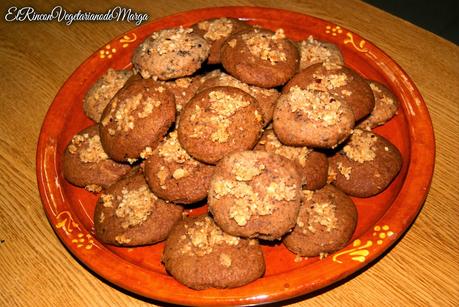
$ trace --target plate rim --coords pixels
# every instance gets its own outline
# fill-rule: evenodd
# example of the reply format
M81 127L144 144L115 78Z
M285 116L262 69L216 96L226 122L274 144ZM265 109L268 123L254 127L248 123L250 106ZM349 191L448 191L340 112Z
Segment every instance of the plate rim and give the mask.
M127 285L122 282L123 277L107 274L108 270L97 266L97 262L81 249L74 248L66 234L69 230L62 227L56 227L56 216L51 207L54 196L51 192L47 176L46 165L56 161L55 151L53 156L52 148L56 148L45 132L53 130L50 124L63 106L58 98L64 93L69 82L75 78L81 68L87 65L98 51L93 53L79 65L59 89L44 118L40 131L36 154L36 168L37 182L43 207L50 224L60 240L71 253L86 267L104 279L127 290L152 299L167 302L198 305L233 304L255 304L279 301L315 291L331 284L335 283L351 274L355 273L367 266L392 246L397 243L404 233L406 233L420 211L428 194L433 175L435 159L435 138L431 119L426 105L419 91L414 83L397 62L371 42L367 41L369 45L374 47L376 51L392 64L391 70L396 69L396 75L404 77L403 83L415 101L406 101L401 104L408 124L410 141L413 133L423 131L423 138L409 143L410 157L405 178L415 171L419 173L419 162L413 163L413 156L418 160L418 154L424 152L430 153L421 157L428 164L422 167L423 176L416 180L415 211L411 212L407 218L402 221L401 231L394 234L393 239L386 242L367 256L365 262L355 264L344 272L340 272L328 280L306 287L296 284L284 290L266 294L258 293L249 297L233 296L221 296L223 290L214 289L202 291L191 290L193 294L200 293L211 294L204 298L199 295L180 297L170 297L147 291L138 285ZM321 23L335 24L321 18L298 12L274 8L242 6L226 6L222 7L203 8L180 12L153 20L139 27L134 28L112 39L109 43L116 39L154 23L158 24L166 20L173 20L184 15L214 13L221 15L230 13L240 15L279 13L283 15L308 17ZM393 202L399 201L406 196L407 183L404 179L399 192ZM103 256L114 257L128 268L133 266L130 262L112 254ZM384 221L392 210L392 205L378 221ZM144 270L141 275L147 278L151 278L150 271ZM354 34L355 38L364 39L359 35L342 27L340 28ZM413 117L422 116L423 126ZM275 276L280 279L287 273L282 273ZM242 18L257 19L263 18L239 16ZM368 236L368 230L359 237ZM53 170L57 175L56 163ZM404 190L406 194L400 195Z

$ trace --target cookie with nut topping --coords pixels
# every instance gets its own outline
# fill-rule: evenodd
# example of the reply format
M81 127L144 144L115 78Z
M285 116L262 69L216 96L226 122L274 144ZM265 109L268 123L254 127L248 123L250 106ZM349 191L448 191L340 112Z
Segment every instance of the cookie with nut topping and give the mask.
M354 112L355 122L365 117L373 110L375 103L372 91L366 80L361 77L358 73L347 67L330 62L324 62L311 65L294 76L286 85L283 89L284 93L288 92L292 87L296 86L303 89L327 92L335 96L335 98L348 104Z
M330 171L334 176L332 183L349 195L359 197L369 197L377 194L383 191L389 185L399 172L402 166L402 159L399 150L390 142L381 136L368 131L355 129L353 134L341 150L329 159Z
M324 153L316 151L307 147L291 146L282 144L277 137L272 129L266 129L255 148L255 150L259 150L278 154L287 158L295 163L298 171L302 179L303 188L310 190L316 190L321 188L326 184L328 173L328 161L327 157Z
M121 246L136 246L150 244L165 240L173 226L182 218L183 207L162 200L152 193L147 184L141 170L124 177L120 180L108 188L100 197L96 205L94 216L94 225L97 239L105 243Z
M263 126L267 125L271 122L273 115L275 105L276 101L280 94L276 89L266 89L244 83L233 77L225 73L222 72L215 76L216 77L206 78L206 79L199 88L199 91L212 87L219 86L227 86L239 88L254 97L257 101L261 114L263 118Z
M233 235L250 238L258 238L268 240L278 240L294 226L301 201L301 178L297 171L294 163L285 157L276 154L260 151L243 151L227 156L218 163L211 181L208 198L209 209L218 225L226 232Z
M240 31L251 28L251 26L244 22L238 19L232 18L222 17L224 18L218 18L206 20L200 22L192 26L195 33L199 34L210 43L210 53L207 62L210 64L217 64L221 62L220 58L220 54L222 45L229 36Z
M175 120L176 108L173 94L168 91L165 86L150 79L141 79L130 82L116 94L104 111L101 121L99 124L101 141L104 149L111 158L117 161L126 161L132 164L144 156L145 152L154 150Z
M370 115L357 125L362 129L370 129L382 125L392 118L396 113L399 104L398 100L395 96L386 86L381 83L374 81L369 80L368 82L373 92L375 100L375 106Z
M204 38L197 34L190 28L177 27L163 30L155 32L142 43L136 50L132 58L132 62L136 70L140 73L143 78L152 78L162 80L168 80L191 75L200 68L202 63L206 60L209 54L210 47L208 42Z
M87 116L96 122L100 121L103 111L110 101L120 89L124 86L127 81L134 73L130 70L115 70L110 67L102 77L98 79L85 96L83 103L83 111Z
M191 157L181 146L177 137L177 131L172 131L167 137L153 152L146 160L144 170L145 177L150 187L155 194L164 199L176 203L185 204L189 204L197 202L206 198L211 178L213 174L214 166L202 163Z
M95 192L99 192L103 189L105 189L130 171L131 167L125 164L115 162L106 154L101 145L99 134L99 129L97 124L84 129L74 136L68 145L63 156L63 173L66 180L75 185L81 187L85 187L88 191Z
M230 36L222 46L221 57L222 64L226 71L241 81L251 85L267 88L271 88L285 84L298 70L299 60L299 55L297 47L286 37L283 30L279 29L275 32L264 29L254 28L254 29L243 31Z
M297 43L300 51L300 71L316 63L329 62L338 64L343 65L344 63L342 55L338 47L331 43L318 40L314 39L311 35L306 39Z
M194 158L205 163L215 164L226 155L236 151L252 149L255 145L261 133L262 125L262 118L255 99L245 92L237 88L231 87L214 87L202 91L195 95L182 111L180 119L180 124L178 128L178 136L180 143L185 150Z
M178 223L171 232L166 242L162 260L168 272L181 283L193 289L200 290L211 288L233 288L247 284L261 277L265 270L265 263L261 248L257 240L241 238L224 233L208 215L202 215L197 217L186 218Z
M346 139L350 135L355 124L354 115L349 105L328 92L308 89L303 89L297 86L294 86L280 96L277 102L273 118L273 128L278 138L283 144L293 146L304 146L324 148L331 148L335 147Z
M335 187L331 185L327 185L321 189L316 191L304 190L304 199L297 219L295 228L283 240L284 245L291 251L300 256L313 257L334 252L344 247L350 240L355 230L357 222L357 210L351 198Z

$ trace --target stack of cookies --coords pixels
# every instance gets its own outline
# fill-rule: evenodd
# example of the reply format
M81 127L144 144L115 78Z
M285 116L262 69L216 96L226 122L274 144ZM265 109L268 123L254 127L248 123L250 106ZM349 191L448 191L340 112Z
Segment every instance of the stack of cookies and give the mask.
M203 21L188 28L178 27L155 32L138 47L132 58L133 70L108 70L87 93L83 105L85 113L96 123L74 136L64 152L63 175L70 183L99 194L94 219L96 237L104 243L129 247L153 244L166 240L163 259L166 270L181 283L194 289L239 287L261 277L266 269L261 245L281 240L289 250L301 257L323 256L343 248L353 236L357 222L357 209L350 197L368 197L382 192L398 174L403 161L397 147L370 130L388 121L397 112L397 98L381 83L367 80L346 66L338 46L310 37L300 42L290 41L281 28L273 32L229 17ZM189 218L186 207L204 205L207 199L208 214Z

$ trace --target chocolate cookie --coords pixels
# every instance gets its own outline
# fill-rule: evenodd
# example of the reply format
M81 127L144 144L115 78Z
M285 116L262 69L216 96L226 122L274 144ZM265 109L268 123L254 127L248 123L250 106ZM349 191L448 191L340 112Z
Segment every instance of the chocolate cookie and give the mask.
M171 125L175 120L175 115L176 109L174 101L174 97L163 85L150 79L142 79L130 82L116 94L104 111L100 124L100 135L102 144L104 149L111 158L117 161L127 161L131 163L135 162L139 157L142 157L144 152L151 151L156 147Z
M136 70L141 74L143 78L157 78L161 80L167 80L191 75L200 68L202 63L208 58L210 46L207 41L199 35L193 32L191 28L185 29L181 27L162 30L154 33L143 42L136 50L132 58L132 62Z
M193 289L200 290L210 288L233 288L247 284L263 275L265 270L264 259L261 248L256 240L243 239L224 233L207 214L196 217L186 218L175 226L167 239L162 260L168 272L181 283Z
M337 46L331 43L321 41L314 39L311 35L305 40L298 42L300 53L300 71L312 65L317 63L328 62L334 63L342 65L344 64L343 58L339 49Z
M291 233L285 236L283 242L288 249L294 253L301 256L312 257L321 255L324 253L331 253L344 247L351 238L354 232L357 222L357 210L351 198L338 189L330 185L328 185L323 188L315 192L305 190L303 203L300 210L295 227Z
M353 134L341 150L329 159L330 169L331 173L336 176L333 184L349 195L360 197L368 197L379 193L385 189L400 171L402 164L402 158L398 149L386 139L371 132L355 129Z
M168 136L153 152L148 158L145 164L145 177L150 187L155 194L162 198L176 203L189 204L199 201L207 197L207 193L214 166L208 165L200 162L192 158L181 146L177 139L177 132L173 131Z
M393 117L396 113L399 103L397 99L393 93L384 85L378 82L374 81L368 81L369 85L373 92L375 100L375 106L370 115L361 122L358 127L362 129L370 129L383 124Z
M373 109L375 104L373 94L371 89L367 82L358 74L349 68L334 63L326 62L312 65L303 70L292 78L284 88L283 91L285 93L289 91L292 86L297 86L302 89L306 89L329 92L335 96L339 100L349 104L354 114L356 122L368 115Z
M221 72L216 76L211 78L207 78L202 84L199 89L199 91L212 87L219 86L229 86L238 88L244 91L254 97L257 101L261 114L263 118L263 126L265 126L271 122L273 115L275 103L280 94L277 90L273 89L265 89L258 87L249 85L240 81L237 79L225 73Z
M254 29L243 31L230 36L225 42L222 47L221 54L221 60L225 70L238 79L249 84L265 88L269 88L281 85L285 83L297 72L299 63L299 57L298 50L294 44L286 38L282 29L278 29L275 33L269 30L254 28Z
M267 240L277 240L294 226L301 201L301 179L293 162L277 154L259 151L244 151L227 156L219 162L212 178L208 198L209 209L218 225L226 232L233 235L250 238L259 238Z
M199 22L192 27L195 33L199 34L210 43L210 53L208 59L208 64L217 64L221 62L220 58L220 54L222 45L227 38L232 34L239 32L243 30L251 28L251 26L244 22L237 19L222 17L224 18L211 19Z
M103 149L100 141L98 125L93 125L83 130L73 137L66 149L63 158L63 173L66 180L75 185L80 187L84 187L89 191L94 192L98 192L106 188L116 181L122 176L128 173L131 168L130 166L116 162L110 159Z
M111 68L99 79L98 79L85 96L83 103L83 110L88 117L97 122L99 122L103 111L115 94L123 87L126 82L133 74L131 70L115 70Z
M296 163L298 172L302 178L303 189L314 190L319 189L325 185L327 181L328 171L328 160L325 154L320 152L315 151L304 146L302 147L297 147L285 145L280 142L272 129L266 129L263 134L255 149L274 153L283 156Z
M207 163L214 164L226 155L232 152L250 149L254 147L261 132L262 124L262 118L257 108L257 103L255 99L245 92L239 89L231 87L213 87L200 92L186 105L181 114L180 123L178 130L178 137L180 142L183 147L191 156L200 161Z
M94 225L97 238L105 243L124 246L134 246L152 244L166 239L170 231L176 222L181 219L183 208L177 205L163 201L151 192L141 172L128 175L109 187L106 192L101 195L96 205L94 216Z
M325 91L319 91L307 89L302 89L297 86L292 86L288 91L279 97L274 113L273 120L273 127L276 134L280 141L284 144L294 146L305 146L325 148L332 148L344 140L350 135L355 123L353 113L348 104L338 99L333 95Z

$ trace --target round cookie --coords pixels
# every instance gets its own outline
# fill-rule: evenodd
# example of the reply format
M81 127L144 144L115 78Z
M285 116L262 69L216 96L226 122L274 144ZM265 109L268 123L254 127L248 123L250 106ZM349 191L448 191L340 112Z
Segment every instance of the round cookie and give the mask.
M300 53L300 71L316 63L329 62L338 64L343 65L344 63L342 55L338 47L331 43L320 41L315 39L310 35L307 39L302 41L298 42Z
M126 82L133 74L131 70L116 70L109 68L105 74L99 79L96 82L86 94L83 103L83 110L86 115L94 121L99 122L101 118L103 111L115 94L123 87Z
M181 146L177 138L177 132L173 131L168 136L153 152L152 155L147 158L144 171L147 182L154 193L163 199L182 204L191 204L206 198L211 178L213 174L214 166L204 164L192 158Z
M386 139L371 132L355 129L353 134L342 149L329 159L330 171L334 178L333 184L349 195L360 197L369 197L377 194L383 191L395 177L401 169L402 163L402 158L398 149Z
M202 36L209 42L210 46L210 53L208 59L208 64L217 64L221 62L220 58L220 54L222 45L227 38L232 34L239 32L243 30L251 28L251 26L244 22L234 18L230 18L222 17L224 18L211 19L200 22L192 26L193 30L198 34Z
M76 186L83 187L92 192L98 192L105 189L121 177L129 172L131 168L129 165L118 163L110 159L103 149L100 141L98 125L93 125L81 131L76 135L72 139L65 150L63 158L63 174L65 179Z
M189 217L179 222L172 230L166 242L162 260L168 272L181 283L193 289L200 290L210 288L233 288L247 284L263 275L265 270L265 265L262 251L257 240L252 240L240 238L224 233L207 214L196 217Z
M261 151L244 151L227 156L218 163L211 181L208 198L209 209L218 225L227 233L237 236L270 240L279 239L293 227L294 227L301 201L301 179L293 162L279 155Z
M306 89L302 89L297 86L293 86L285 93L280 96L277 102L273 118L273 127L276 134L279 139L283 144L293 146L304 146L326 148L333 148L346 139L351 133L355 123L353 113L348 104L339 99L327 92Z
M191 156L200 161L207 163L214 164L226 155L233 152L251 149L255 146L262 129L262 118L258 110L256 99L240 89L231 87L213 87L200 92L194 96L182 111L178 131L178 137L180 142L183 147Z
M161 80L167 80L191 75L200 68L202 63L208 58L210 46L207 41L199 35L193 32L191 28L185 29L181 27L162 30L154 33L143 42L136 50L132 58L132 62L136 70L140 73L143 78L157 78Z
M137 246L141 245L152 244L166 239L174 224L181 219L183 208L177 205L163 201L151 192L146 182L142 173L139 171L123 178L108 188L100 197L96 205L94 216L94 224L96 237L102 242L115 245L128 246Z
M397 99L393 93L384 85L378 82L368 80L369 85L373 92L375 99L375 106L370 115L361 122L357 127L364 129L370 129L376 127L385 123L395 115L398 108L399 103Z
M250 86L229 75L222 72L216 76L211 78L207 78L202 84L199 89L199 91L212 87L219 86L229 86L238 88L244 91L254 97L257 101L260 111L263 118L263 126L267 125L271 122L273 115L275 105L276 101L280 94L277 90L273 89L265 89L258 87L254 86Z
M357 121L365 117L373 110L375 103L373 94L371 89L367 82L358 74L349 68L334 63L326 62L314 64L303 70L292 78L286 85L283 90L284 93L288 92L291 87L297 86L303 89L308 89L328 92L334 95L339 100L349 104L354 114L355 120Z
M174 97L163 85L150 79L141 79L130 82L116 94L104 111L100 124L99 123L101 141L104 149L111 158L117 161L127 161L133 164L138 158L143 156L143 152L154 149L166 133L168 129L175 120L175 115L176 109L174 101Z
M174 95L176 107L177 114L180 113L184 106L195 94L201 85L200 76L196 76L191 78L189 77L180 78L173 81L162 82L167 89Z
M327 183L328 169L328 160L325 154L320 152L315 151L306 147L295 147L282 144L278 139L272 129L266 129L263 134L255 149L274 153L283 156L296 163L298 172L302 178L303 188L309 190L316 190L321 188Z
M351 238L356 227L357 221L357 210L351 198L335 187L327 184L325 187L315 192L306 190L304 192L304 200L299 213L295 227L291 233L285 236L283 240L284 245L291 251L300 256L313 257L334 252L344 247Z
M299 55L298 50L294 44L286 38L282 29L278 29L275 33L269 30L254 28L254 29L243 31L230 36L225 42L222 47L221 54L221 60L225 70L238 79L248 84L254 85L265 88L270 88L284 84L297 72L299 63Z

